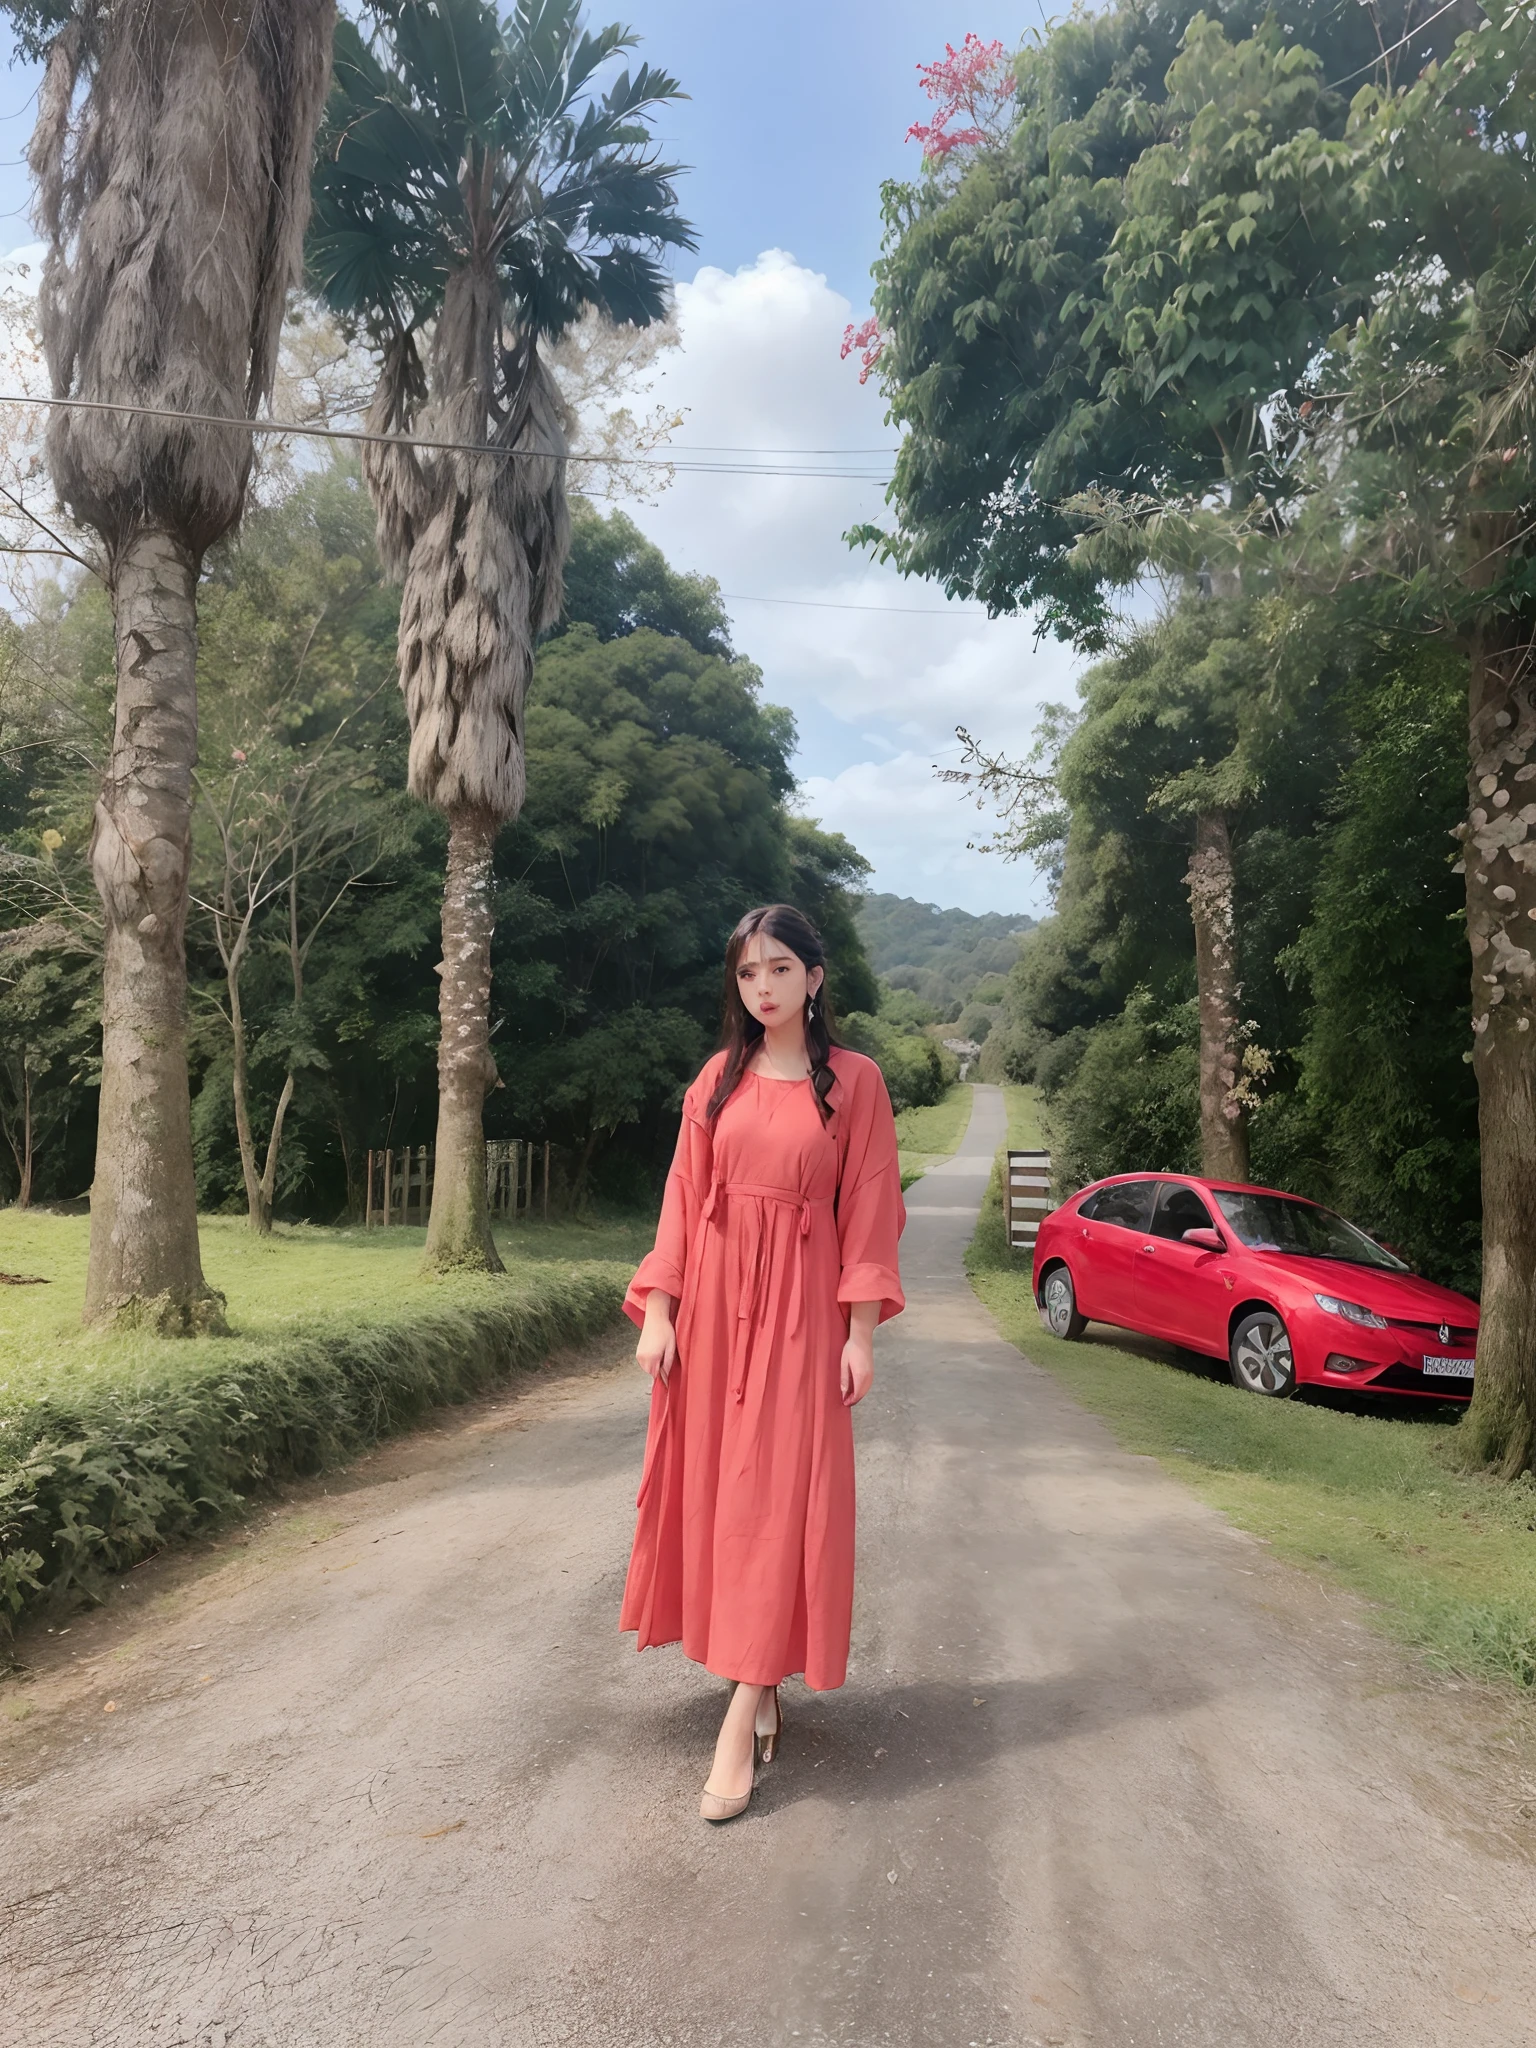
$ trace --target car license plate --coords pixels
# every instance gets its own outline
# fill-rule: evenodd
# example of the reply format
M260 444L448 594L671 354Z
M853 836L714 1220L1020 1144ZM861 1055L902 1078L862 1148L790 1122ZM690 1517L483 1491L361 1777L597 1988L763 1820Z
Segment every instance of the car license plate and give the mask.
M1423 1371L1427 1374L1473 1378L1475 1359L1468 1357L1455 1357L1425 1354L1422 1360Z

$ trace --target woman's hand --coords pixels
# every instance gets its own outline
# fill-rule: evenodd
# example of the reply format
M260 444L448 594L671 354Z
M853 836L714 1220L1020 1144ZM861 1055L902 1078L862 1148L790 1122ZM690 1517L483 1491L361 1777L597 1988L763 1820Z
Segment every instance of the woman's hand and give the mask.
M878 1314L879 1303L856 1303L851 1306L849 1334L841 1355L841 1388L844 1405L851 1407L861 1401L871 1388L874 1375L873 1334Z
M673 1320L673 1302L670 1296L658 1289L652 1289L647 1297L644 1320L636 1352L637 1361L652 1380L666 1384L676 1356L676 1338Z

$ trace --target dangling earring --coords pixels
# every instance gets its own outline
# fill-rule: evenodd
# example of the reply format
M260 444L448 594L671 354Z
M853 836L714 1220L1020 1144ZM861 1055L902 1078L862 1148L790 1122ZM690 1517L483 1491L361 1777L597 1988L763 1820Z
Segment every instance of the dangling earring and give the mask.
M816 1014L816 1007L814 995L808 999L807 1012L807 1022L814 1021Z

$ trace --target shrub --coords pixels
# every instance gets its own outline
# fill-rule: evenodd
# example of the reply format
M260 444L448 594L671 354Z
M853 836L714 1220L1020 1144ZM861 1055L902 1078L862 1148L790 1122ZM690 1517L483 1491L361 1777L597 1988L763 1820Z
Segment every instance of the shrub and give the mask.
M881 1067L895 1112L935 1104L958 1076L958 1062L936 1040L921 1033L895 1030L883 1018L856 1012L841 1021L841 1034L846 1044L876 1060Z
M1107 1174L1129 1171L1196 1171L1199 1158L1198 1015L1193 1001L1162 1011L1147 991L1137 991L1118 1018L1052 1042L1037 1060L1037 1081L1047 1102L1057 1172L1063 1186L1074 1187Z
M440 1291L391 1321L299 1334L255 1347L235 1339L220 1343L208 1365L181 1376L95 1390L87 1380L68 1398L55 1394L0 1417L0 1630L29 1605L71 1605L101 1597L107 1580L276 1479L316 1472L415 1421L435 1405L465 1400L560 1348L589 1338L616 1320L625 1277L611 1265L566 1265L542 1274L529 1286L469 1302L444 1300Z

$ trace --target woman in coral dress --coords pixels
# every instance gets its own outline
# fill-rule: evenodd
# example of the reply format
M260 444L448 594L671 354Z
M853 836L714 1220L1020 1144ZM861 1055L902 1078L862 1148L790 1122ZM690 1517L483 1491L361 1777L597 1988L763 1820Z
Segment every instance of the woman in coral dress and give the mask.
M855 1499L851 1410L873 1383L873 1328L903 1308L897 1245L904 1219L894 1122L884 1080L875 1062L833 1043L824 987L825 955L813 925L792 907L774 904L747 914L726 950L725 1044L689 1088L655 1244L628 1290L625 1310L642 1328L636 1356L654 1382L635 1538L619 1625L646 1647L680 1641L688 1656L734 1684L700 1810L706 1820L728 1820L749 1804L757 1756L769 1761L780 1737L779 1681L799 1671L813 1690L840 1687L846 1675L853 1591Z

